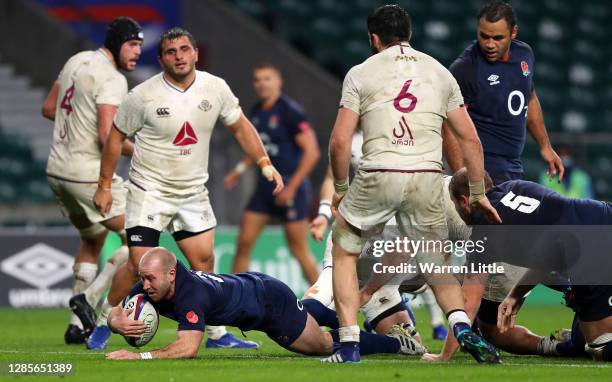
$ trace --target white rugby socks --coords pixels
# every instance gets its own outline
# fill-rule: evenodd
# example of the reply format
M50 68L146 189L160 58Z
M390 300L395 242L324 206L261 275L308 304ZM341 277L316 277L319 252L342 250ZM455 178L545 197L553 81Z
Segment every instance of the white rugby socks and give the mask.
M206 329L207 333L209 339L216 340L220 339L223 336L227 333L225 326L214 326L206 325Z
M88 303L95 308L106 289L110 286L113 277L117 269L128 260L129 252L127 246L121 246L114 252L102 271L89 286L84 292Z

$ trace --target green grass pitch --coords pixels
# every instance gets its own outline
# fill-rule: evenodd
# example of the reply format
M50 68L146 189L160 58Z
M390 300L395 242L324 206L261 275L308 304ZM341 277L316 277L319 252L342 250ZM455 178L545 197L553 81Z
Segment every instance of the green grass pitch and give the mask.
M45 380L120 381L178 382L183 381L288 381L295 382L352 381L474 381L481 380L490 382L507 381L603 381L612 381L612 366L581 359L553 359L537 357L515 356L504 353L504 363L500 365L477 365L468 355L458 354L453 362L442 364L423 363L415 357L393 356L376 356L364 357L360 365L338 365L320 364L318 358L293 354L276 345L261 332L247 332L247 338L262 342L260 350L207 350L203 346L197 359L188 360L106 361L102 353L87 351L83 346L63 345L63 335L68 319L67 310L26 310L0 309L0 365L8 362L25 363L73 362L75 370L73 374L64 376L14 376L0 375L0 380L35 381ZM562 306L541 306L527 305L519 316L519 322L526 325L539 334L549 334L553 329L568 326L571 319L570 312ZM143 351L164 346L175 338L175 322L162 318L156 337ZM432 340L427 313L423 310L417 310L417 326L424 337L430 351L440 351L441 342ZM108 351L129 347L120 336L114 335L109 342Z

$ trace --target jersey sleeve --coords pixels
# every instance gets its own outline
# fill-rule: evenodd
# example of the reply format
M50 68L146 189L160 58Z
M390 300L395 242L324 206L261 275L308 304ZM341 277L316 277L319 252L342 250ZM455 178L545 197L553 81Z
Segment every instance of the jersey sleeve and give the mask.
M198 301L194 293L190 298L186 299L181 305L176 307L176 316L178 324L178 330L191 330L204 331L205 327L204 312L202 308L204 302Z
M140 97L135 92L130 92L121 103L115 116L114 120L114 124L120 132L127 136L132 136L138 132L144 126L144 104Z
M126 95L128 91L127 79L120 75L102 81L95 90L94 100L97 105L104 104L113 105L118 106Z
M236 122L237 122L241 115L242 111L240 107L238 98L234 95L230 88L225 81L221 80L220 91L219 97L220 96L221 107L219 119L225 125L231 125Z
M477 81L475 73L475 68L468 58L462 56L453 62L449 69L459 87L459 88L464 99L464 103L468 105L475 101L477 94Z
M464 105L464 99L462 93L458 84L454 77L449 73L448 75L448 79L450 87L450 91L446 107L446 111L447 113L451 111L455 110Z
M343 82L341 99L340 103L340 107L344 107L349 109L360 115L360 96L359 91L358 84L355 78L355 70L351 69L347 74Z
M308 120L306 115L302 109L296 106L292 106L288 108L286 119L290 133L294 137L301 133L306 132L310 130L310 124Z

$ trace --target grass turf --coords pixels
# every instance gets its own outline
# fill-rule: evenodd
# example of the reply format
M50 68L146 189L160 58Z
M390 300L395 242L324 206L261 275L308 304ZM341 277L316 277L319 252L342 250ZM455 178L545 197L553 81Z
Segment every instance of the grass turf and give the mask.
M206 350L203 345L197 359L189 360L106 361L102 353L87 351L83 345L63 345L63 335L68 319L67 310L30 310L0 309L0 363L5 369L7 362L22 363L37 363L70 362L74 364L74 373L66 376L16 376L0 375L0 380L39 381L50 379L56 380L119 381L217 381L304 381L308 382L329 381L398 381L403 380L424 381L429 380L468 381L547 381L612 380L612 366L583 359L558 359L524 356L514 356L504 353L504 365L477 365L469 355L459 353L453 362L441 364L424 363L413 357L386 355L364 357L360 365L338 365L320 364L318 358L301 356L284 350L259 332L247 332L248 338L261 342L263 346L258 350ZM554 328L567 327L571 321L570 311L560 306L528 306L519 314L519 322L538 334L549 334ZM138 351L145 351L164 346L176 336L175 323L162 317L157 335L151 343ZM423 336L430 351L440 351L441 342L431 340L431 332L426 311L417 310L417 327ZM106 350L131 349L120 336L113 335ZM240 336L239 331L231 330Z

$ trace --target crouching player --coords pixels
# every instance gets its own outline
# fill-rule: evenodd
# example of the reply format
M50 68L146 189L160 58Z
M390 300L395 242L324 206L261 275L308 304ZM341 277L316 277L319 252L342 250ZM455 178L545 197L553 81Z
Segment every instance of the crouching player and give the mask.
M536 183L520 180L514 180L495 185L489 180L486 189L487 196L499 213L503 222L503 231L487 230L488 220L472 210L466 198L467 180L465 169L454 174L450 186L450 192L458 212L466 223L472 224L488 236L487 260L503 261L530 269L512 289L498 308L497 326L502 335L515 327L514 322L526 293L539 283L552 271L567 273L572 286L574 298L572 306L576 312L579 327L586 343L585 349L595 360L612 361L612 286L608 285L612 268L608 260L609 236L605 233L612 224L612 204L594 200L566 198ZM523 240L507 240L508 236L514 238L519 231L525 234ZM546 231L532 227L547 227ZM527 229L519 227L529 225ZM530 237L530 231L536 231Z
M189 271L166 249L158 247L150 250L140 260L138 271L141 279L131 291L130 296L145 292L160 314L178 322L178 338L165 348L139 354L124 350L109 353L106 357L110 360L164 358L196 358L202 338L205 324L217 325L224 324L235 326L244 331L253 330L263 331L274 341L288 350L307 355L330 355L339 339L338 331L322 332L315 318L308 313L292 291L282 282L264 274L251 272L232 275L225 275ZM414 354L414 341L402 326L396 326L385 336L362 332L360 346L363 354L383 353ZM112 310L108 320L110 329L125 336L139 337L145 330L145 326L140 322L129 319L126 312L119 305Z

